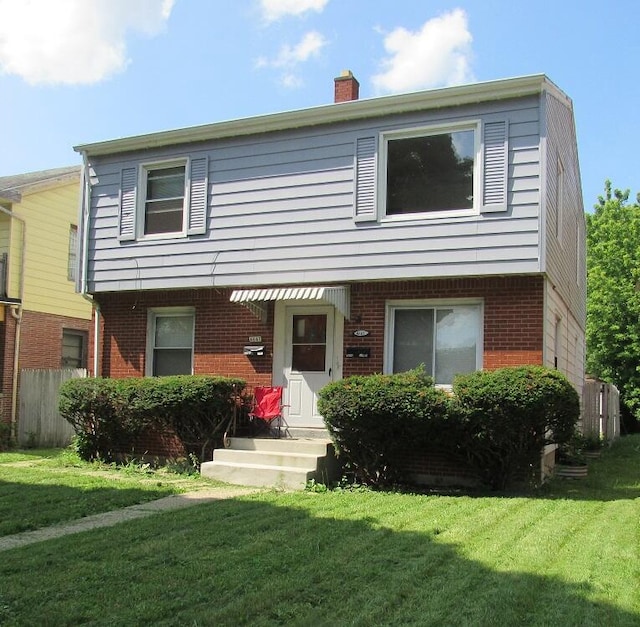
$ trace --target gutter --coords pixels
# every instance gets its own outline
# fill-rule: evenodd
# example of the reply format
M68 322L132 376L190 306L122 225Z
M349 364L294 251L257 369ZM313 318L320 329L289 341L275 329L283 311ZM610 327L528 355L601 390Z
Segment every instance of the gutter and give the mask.
M21 235L21 251L18 301L14 304L10 304L10 308L11 314L15 321L14 353L13 360L11 413L10 434L11 441L16 441L17 412L19 369L19 364L21 333L21 326L23 314L23 302L24 292L25 270L26 230L26 223L25 219L11 211L0 205L0 212L4 213L12 219L18 220L22 224Z
M100 376L99 367L100 310L99 303L89 294L87 288L88 282L87 278L88 274L88 239L90 212L90 189L91 185L90 176L88 176L88 165L87 154L84 150L82 153L83 164L81 172L80 190L81 188L79 213L81 229L80 235L81 247L81 267L78 272L77 289L83 298L92 304L94 322L93 345L93 376L96 377Z

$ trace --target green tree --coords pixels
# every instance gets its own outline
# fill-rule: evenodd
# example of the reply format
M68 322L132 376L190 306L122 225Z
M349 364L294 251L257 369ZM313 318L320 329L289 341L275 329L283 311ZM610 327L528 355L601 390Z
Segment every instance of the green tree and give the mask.
M605 183L605 196L600 196L592 214L587 214L587 287L588 291L587 312L587 372L618 386L624 403L636 418L640 417L640 193L633 204L629 202L629 191L613 190L608 179Z

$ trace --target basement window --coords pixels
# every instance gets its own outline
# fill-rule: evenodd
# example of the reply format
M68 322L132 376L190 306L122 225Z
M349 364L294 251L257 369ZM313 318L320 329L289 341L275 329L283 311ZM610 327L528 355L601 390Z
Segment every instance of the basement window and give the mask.
M86 368L86 361L87 333L83 331L63 329L61 364L62 368Z

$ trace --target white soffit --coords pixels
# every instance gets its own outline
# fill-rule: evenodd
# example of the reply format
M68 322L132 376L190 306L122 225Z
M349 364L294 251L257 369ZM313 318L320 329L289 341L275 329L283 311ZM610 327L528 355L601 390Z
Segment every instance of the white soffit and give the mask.
M230 302L236 302L245 306L257 317L266 322L267 311L264 303L269 301L290 300L312 300L324 302L333 305L346 319L350 319L350 292L348 286L325 286L317 287L301 286L299 287L271 288L239 290L234 290L230 297Z

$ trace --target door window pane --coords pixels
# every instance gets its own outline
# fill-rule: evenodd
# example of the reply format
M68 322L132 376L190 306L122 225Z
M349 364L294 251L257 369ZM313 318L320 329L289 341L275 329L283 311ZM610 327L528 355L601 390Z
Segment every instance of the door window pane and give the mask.
M310 371L320 372L326 370L326 339L327 315L293 315L292 320L292 369L299 372Z

